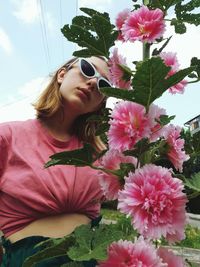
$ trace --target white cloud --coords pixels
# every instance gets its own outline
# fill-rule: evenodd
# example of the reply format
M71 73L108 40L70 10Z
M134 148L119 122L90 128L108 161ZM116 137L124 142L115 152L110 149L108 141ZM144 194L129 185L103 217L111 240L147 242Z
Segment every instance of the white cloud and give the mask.
M40 10L37 3L37 0L12 0L13 3L15 7L15 11L13 13L16 17L26 23L32 23L38 20L39 16Z
M95 8L97 10L105 10L105 7L109 7L107 6L110 5L112 1L113 0L92 0L94 1L86 0L79 0L79 7L84 7Z
M9 37L5 31L1 28L0 29L0 46L6 53L10 55L12 53L13 49L12 44Z
M9 102L3 103L0 104L0 122L12 121L19 120L25 120L30 118L34 118L35 114L35 110L31 104L32 103L36 100L40 93L46 86L49 80L48 78L44 77L39 77L29 81L17 89L18 95L17 100L12 97L9 98Z
M41 2L42 6L42 8L39 1L37 0L12 0L13 4L15 8L14 13L13 11L14 16L23 22L29 24L35 23L39 22L51 32L55 32L55 29L57 29L56 20L45 8L44 2Z

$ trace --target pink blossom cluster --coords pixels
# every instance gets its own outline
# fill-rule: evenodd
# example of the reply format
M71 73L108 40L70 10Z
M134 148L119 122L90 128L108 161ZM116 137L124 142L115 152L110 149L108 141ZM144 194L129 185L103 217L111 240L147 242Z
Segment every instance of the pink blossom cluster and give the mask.
M115 174L110 173L106 173L102 171L98 175L100 184L105 196L107 200L114 200L118 198L118 194L119 190L123 188L124 182L125 181L119 179ZM132 163L135 167L137 163L137 159L131 156L126 156L121 153L117 150L109 150L102 158L100 163L101 165L100 166L108 170L110 170L115 171L120 169L120 164L123 163Z
M151 10L147 7L143 5L141 8L132 12L130 10L126 9L118 14L117 18L116 19L116 24L117 28L119 31L119 35L118 39L124 41L129 41L133 42L137 40L139 41L151 43L158 39L162 37L165 30L164 16L163 11L159 9Z
M185 154L184 147L184 143L186 142L182 139L180 137L181 128L178 126L175 127L174 125L170 124L165 128L164 135L166 141L169 146L169 149L167 154L170 161L171 161L175 168L181 172L182 172L183 162L188 160L189 158L189 156Z
M175 74L175 73L179 71L179 64L176 55L176 53L168 52L163 52L159 54L161 55L160 56L164 61L165 65L171 67L171 69L167 75L167 77L166 78L171 76ZM168 89L170 93L174 94L179 93L183 93L184 91L185 86L187 85L187 81L185 80L183 80L178 83L174 85Z
M172 243L181 240L185 238L184 229L186 222L186 214L185 207L187 200L186 196L182 191L184 187L181 180L173 177L169 169L151 164L147 164L136 170L134 174L131 171L125 179L125 184L124 189L119 192L118 204L118 208L121 212L130 216L134 227L142 235L147 238L151 238L156 239L162 236Z
M135 243L128 241L119 240L118 242L113 242L108 248L108 259L104 261L99 262L98 267L128 267L126 266L135 267L144 267L142 266L149 267L183 267L185 266L183 261L180 257L175 255L170 251L164 248L156 249L153 244L149 242L144 240L143 238L139 238Z
M178 128L174 128L172 125L168 127L166 126L162 127L159 121L160 116L166 114L165 110L153 104L150 105L148 113L146 113L145 107L140 104L128 101L121 101L116 105L111 114L111 118L109 122L110 126L108 133L108 143L110 149L116 149L122 152L126 150L130 150L134 148L135 144L139 141L144 138L149 138L149 141L152 142L158 140L158 138L164 137L166 141L169 146L168 157L176 169L181 172L182 168L183 162L189 159L184 150L184 140L180 138L180 131Z
M126 89L130 89L131 84L130 83L130 79L129 81L125 81L123 78L123 71L120 67L120 65L126 65L126 59L119 54L117 49L116 47L113 51L112 57L110 57L110 59L108 63L110 68L109 69L110 72L109 79L114 86L119 88Z
M150 129L148 119L145 108L141 105L133 102L126 101L122 101L117 104L113 110L111 115L110 128L108 132L108 141L110 149L116 149L120 151L128 150L133 148L136 143L144 137L148 137L150 134Z

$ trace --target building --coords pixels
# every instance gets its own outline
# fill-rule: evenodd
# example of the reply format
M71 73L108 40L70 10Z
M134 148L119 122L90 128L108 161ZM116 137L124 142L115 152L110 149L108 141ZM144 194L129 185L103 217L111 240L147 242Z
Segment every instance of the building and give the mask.
M200 131L200 115L197 116L188 121L184 124L185 126L189 127L190 130L192 134L196 133L196 132Z

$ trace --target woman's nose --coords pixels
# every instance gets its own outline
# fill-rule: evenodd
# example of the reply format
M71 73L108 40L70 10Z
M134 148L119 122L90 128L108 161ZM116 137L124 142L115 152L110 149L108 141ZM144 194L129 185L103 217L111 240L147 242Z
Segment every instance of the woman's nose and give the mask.
M96 77L92 77L94 78L89 78L86 83L88 83L86 84L90 87L89 88L93 90L97 88L97 82L98 78Z

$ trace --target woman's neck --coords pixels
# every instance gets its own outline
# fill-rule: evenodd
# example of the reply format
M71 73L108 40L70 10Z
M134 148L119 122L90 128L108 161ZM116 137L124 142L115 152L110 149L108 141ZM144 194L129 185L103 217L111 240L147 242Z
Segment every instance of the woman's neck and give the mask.
M73 129L72 128L75 118L72 118L72 116L66 116L66 113L65 115L60 112L58 112L49 118L41 120L43 127L55 138L61 141L66 141L70 139L73 133Z

